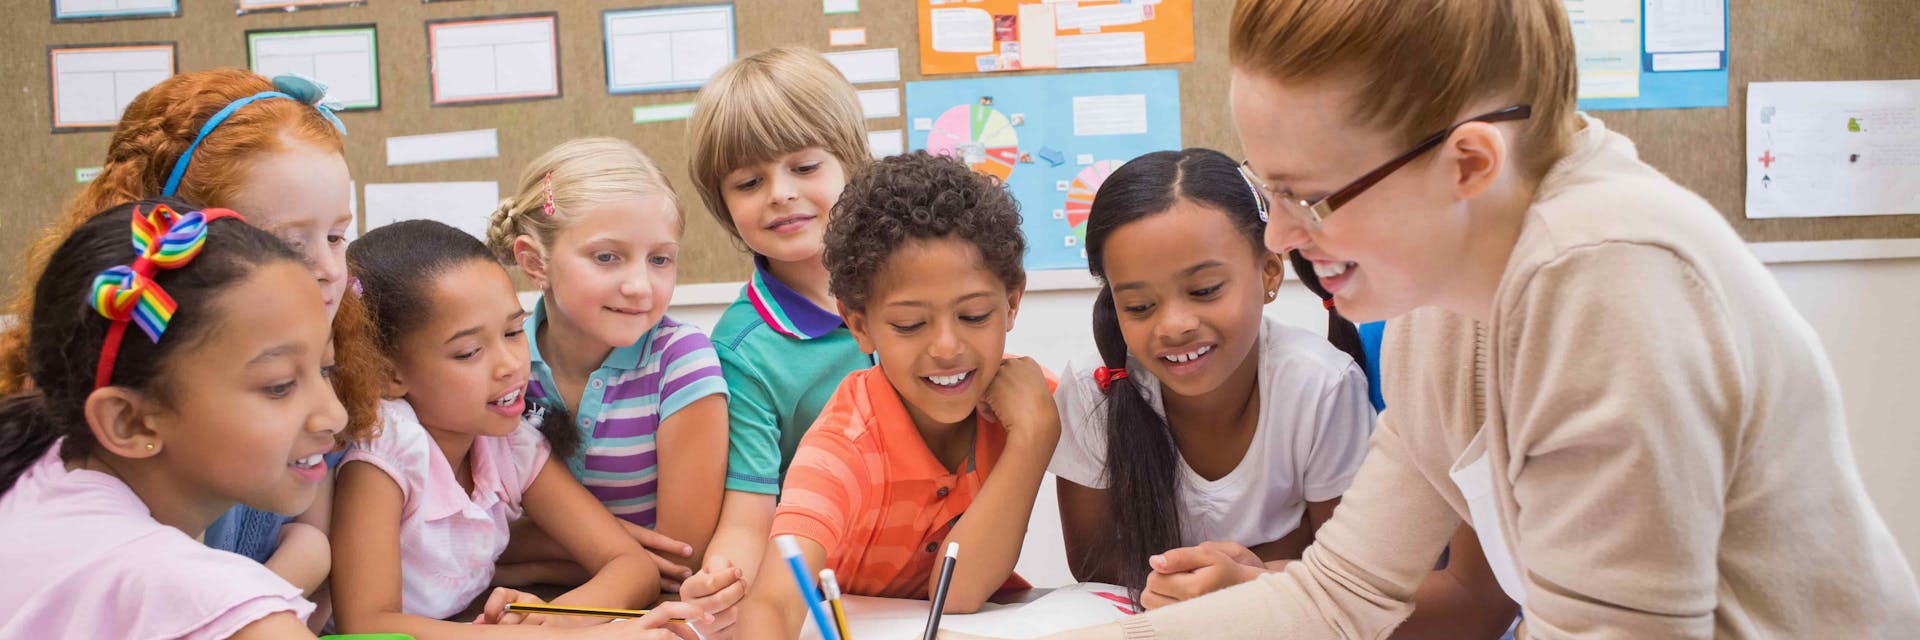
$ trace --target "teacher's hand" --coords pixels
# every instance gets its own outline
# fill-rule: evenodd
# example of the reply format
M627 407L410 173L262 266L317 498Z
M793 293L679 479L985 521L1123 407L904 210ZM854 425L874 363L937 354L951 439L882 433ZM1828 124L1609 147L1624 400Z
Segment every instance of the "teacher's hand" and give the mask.
M1252 580L1267 570L1257 555L1243 546L1228 542L1210 541L1194 547L1175 549L1149 559L1149 564L1152 569L1141 595L1141 605L1150 610L1197 597Z

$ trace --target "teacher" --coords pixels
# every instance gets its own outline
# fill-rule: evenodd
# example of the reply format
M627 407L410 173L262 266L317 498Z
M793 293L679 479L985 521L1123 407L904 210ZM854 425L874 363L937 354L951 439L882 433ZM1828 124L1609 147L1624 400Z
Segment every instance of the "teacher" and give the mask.
M1191 595L1243 579L1246 583L1066 638L1380 638L1410 614L1412 595L1458 524L1471 523L1504 591L1524 608L1523 635L1538 637L1706 638L1888 637L1920 630L1920 588L1885 524L1870 505L1851 453L1837 381L1814 332L1717 210L1639 159L1633 143L1576 109L1575 50L1563 0L1239 0L1231 23L1231 108L1251 171L1268 194L1266 244L1277 253L1301 251L1345 314L1357 322L1390 318L1383 378L1388 407L1352 488L1301 560L1273 573L1239 563L1217 547L1180 549L1155 558L1152 590Z

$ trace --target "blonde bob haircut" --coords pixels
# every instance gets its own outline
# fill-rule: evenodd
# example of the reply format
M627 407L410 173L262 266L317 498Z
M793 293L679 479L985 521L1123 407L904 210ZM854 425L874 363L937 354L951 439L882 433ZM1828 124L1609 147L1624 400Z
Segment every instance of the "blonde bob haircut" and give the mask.
M871 162L864 115L854 88L835 67L815 51L803 47L785 46L765 50L731 63L713 77L699 93L694 114L689 125L690 171L696 190L719 225L739 240L739 234L723 198L725 176L740 167L767 162L779 156L812 147L822 147L839 161L849 177Z
M1228 55L1234 68L1290 84L1343 79L1356 90L1351 104L1354 123L1386 128L1408 147L1468 115L1462 112L1486 101L1502 100L1495 108L1521 104L1532 105L1532 118L1523 122L1515 149L1517 165L1536 180L1567 151L1578 122L1574 114L1577 90L1574 43L1563 0L1237 0L1231 20Z

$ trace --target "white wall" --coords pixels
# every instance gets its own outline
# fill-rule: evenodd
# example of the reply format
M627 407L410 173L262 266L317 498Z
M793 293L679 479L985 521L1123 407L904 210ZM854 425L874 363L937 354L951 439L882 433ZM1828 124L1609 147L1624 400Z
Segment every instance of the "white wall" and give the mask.
M1910 566L1920 566L1920 499L1912 490L1920 485L1920 387L1920 258L1773 264L1769 266L1799 310L1814 326L1830 353L1844 396L1855 454L1872 498L1903 547ZM1032 356L1057 371L1068 359L1093 352L1089 315L1093 294L1081 275L1041 274L1034 277L1037 290L1027 294L1008 345L1008 351ZM1019 572L1039 586L1073 582L1066 568L1051 474L1042 488L1028 531ZM1269 307L1269 315L1298 326L1324 332L1326 318L1317 299L1290 275L1277 301ZM671 315L681 321L711 327L725 305L675 302ZM702 287L687 297L710 299L735 295L738 287Z

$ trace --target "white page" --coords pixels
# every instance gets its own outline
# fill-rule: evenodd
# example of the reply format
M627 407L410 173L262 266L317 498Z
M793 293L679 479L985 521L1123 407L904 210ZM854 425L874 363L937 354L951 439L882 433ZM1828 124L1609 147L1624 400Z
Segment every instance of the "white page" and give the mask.
M1573 31L1579 79L1578 98L1635 97L1639 95L1639 74L1641 66L1641 0L1565 0Z
M1920 80L1895 81L1750 83L1747 98L1746 208L1748 218L1809 217L1896 214L1920 214Z
M290 73L312 77L327 85L327 97L338 101L344 106L374 106L378 95L374 32L368 30L275 34L256 34L251 37L252 71L267 77Z
M933 51L943 52L972 53L989 53L993 51L994 27L992 16L985 10L972 8L931 9L929 16Z
M1086 6L1081 6L1074 4L1060 4L1055 9L1058 31L1077 31L1087 29L1098 29L1103 27L1136 24L1145 21L1144 4L1121 4Z
M853 84L884 82L897 82L900 78L900 64L898 48L886 48L826 53L822 55L838 69Z
M1146 42L1144 33L1134 32L1123 33L1059 36L1055 41L1057 69L1108 66L1146 65Z
M635 124L684 120L691 118L695 111L696 104L691 102L638 106L633 109L633 120Z
M905 153L904 131L896 129L889 130L871 131L867 134L870 151L874 158L878 159Z
M364 194L366 226L368 230L403 220L422 219L436 220L460 229L484 240L489 218L499 202L498 183L490 182L399 183L366 185Z
M940 626L941 630L1012 639L1032 638L1120 620L1128 615L1121 608L1126 598L1125 588L1095 583L1083 583L1047 590L1034 590L1031 601L1011 604L985 604L979 613L942 615ZM929 601L847 596L843 602L852 635L863 640L916 640L922 636L930 607ZM816 640L818 632L809 624L800 636L805 639Z
M386 139L387 161L388 166L395 166L466 159L491 158L499 156L497 129L477 130L430 134L390 137Z
M886 88L873 90L859 91L858 96L866 118L890 118L900 116L901 110L900 90L896 88Z
M699 86L734 58L733 16L730 6L675 9L647 9L606 14L605 27L609 56L610 91L617 92L694 88Z
M831 14L854 13L859 11L859 4L858 0L822 0L823 10L823 14Z
M1720 52L1693 52L1691 53L1664 53L1652 55L1652 70L1658 72L1702 70L1714 70L1720 67Z
M1054 6L1046 4L1020 4L1018 11L1017 25L1019 42L1021 49L1021 67L1026 68L1051 68L1056 66L1056 55Z
M144 15L174 13L178 11L177 0L53 0L54 19L65 19L91 17L104 17L122 15Z
M330 4L345 4L355 0L238 0L238 8L243 11L265 9L282 9L309 5Z
M1129 95L1073 96L1073 128L1075 136L1118 135L1142 134L1148 132L1147 102L1144 94L1127 94Z
M1645 50L1651 53L1721 51L1726 49L1726 6L1723 0L1645 0Z
M559 91L555 58L554 23L551 18L537 18L434 25L432 30L434 75L437 101L450 102L554 95Z
M829 30L829 46L861 46L867 44L866 30L862 28L835 28Z
M147 47L53 50L51 66L55 101L54 127L111 126L116 124L125 108L137 95L173 74L173 51L171 46Z

